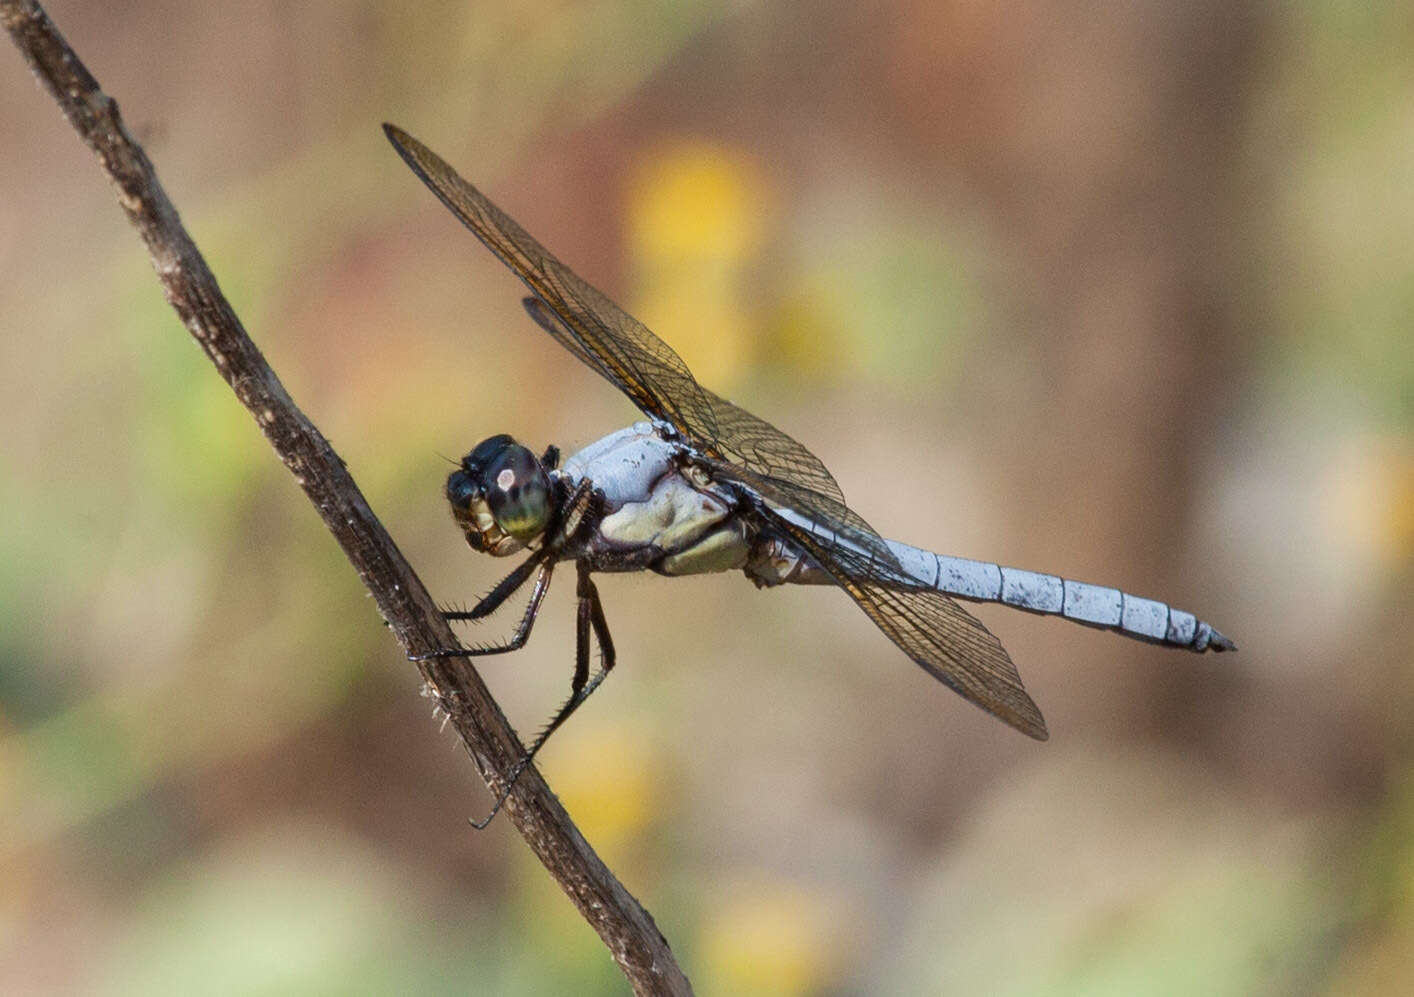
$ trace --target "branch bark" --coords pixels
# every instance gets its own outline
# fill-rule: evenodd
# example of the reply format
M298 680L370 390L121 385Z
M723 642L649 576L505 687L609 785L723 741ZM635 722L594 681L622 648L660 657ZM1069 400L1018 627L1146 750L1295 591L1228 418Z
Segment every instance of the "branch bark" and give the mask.
M116 103L105 94L42 9L34 0L0 0L0 21L115 186L119 203L145 244L167 299L301 486L359 574L406 653L413 654L453 645L456 639L425 588L373 514L342 461L323 436L295 404L241 324L156 178L152 164L122 124ZM638 994L691 994L690 985L652 919L592 850L533 766L521 776L504 809L529 846L602 939ZM419 663L422 679L457 731L487 785L496 793L524 749L467 658Z

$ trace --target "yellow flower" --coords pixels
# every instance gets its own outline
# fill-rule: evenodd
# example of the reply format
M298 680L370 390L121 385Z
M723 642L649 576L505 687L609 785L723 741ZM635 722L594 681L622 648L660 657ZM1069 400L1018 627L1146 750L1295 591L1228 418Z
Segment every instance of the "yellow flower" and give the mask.
M769 222L769 197L765 182L748 158L718 146L696 141L679 143L653 153L639 169L628 203L628 250L637 290L632 311L677 348L700 381L721 391L751 362L751 347L759 338L760 320L748 300L749 283Z
M734 891L733 896L706 921L700 943L704 975L711 991L739 995L804 995L828 988L842 968L844 942L842 904L823 893L791 883L778 881L749 884Z
M716 145L699 141L683 141L652 153L637 171L628 206L629 240L634 253L652 262L676 258L743 260L757 252L764 234L768 200L764 182L755 166L746 157Z

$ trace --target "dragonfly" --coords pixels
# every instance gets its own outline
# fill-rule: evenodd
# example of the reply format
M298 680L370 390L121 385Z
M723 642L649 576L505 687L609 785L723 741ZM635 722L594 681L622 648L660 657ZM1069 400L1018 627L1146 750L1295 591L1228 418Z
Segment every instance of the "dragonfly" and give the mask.
M647 418L590 444L561 463L555 446L538 455L506 434L488 437L465 455L444 486L454 519L472 550L502 557L527 551L528 557L471 609L444 612L450 622L482 620L528 583L532 588L523 614L509 639L499 643L438 649L414 659L491 655L519 650L530 636L557 563L574 561L577 574L576 656L569 697L512 768L488 821L499 811L516 779L565 720L596 690L615 665L614 647L593 574L647 570L669 577L739 570L761 589L786 584L830 585L842 589L903 653L949 689L1024 734L1045 741L1048 728L998 638L957 602L997 603L1112 631L1138 640L1196 652L1236 650L1233 642L1194 614L1113 588L933 552L884 538L847 505L840 487L820 459L785 433L699 384L673 348L565 265L440 157L399 127L384 124L385 134L412 171L531 292L522 302L530 318L570 353L625 394ZM591 634L600 651L599 668L590 676Z

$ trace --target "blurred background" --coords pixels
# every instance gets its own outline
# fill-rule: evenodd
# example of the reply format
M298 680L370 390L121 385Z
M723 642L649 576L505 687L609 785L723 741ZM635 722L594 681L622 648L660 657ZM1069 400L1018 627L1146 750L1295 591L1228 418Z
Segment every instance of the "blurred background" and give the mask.
M1053 734L1037 745L969 706L912 665L838 591L757 591L740 576L602 579L620 668L542 755L542 769L592 841L654 916L702 994L1386 994L1414 988L1414 237L1414 15L1407 4L828 2L677 3L665 0L193 5L143 0L118 5L52 2L51 15L123 111L249 330L441 601L474 601L509 567L466 549L441 499L446 462L491 433L572 450L635 418L633 408L523 317L520 285L417 183L378 129L393 120L430 144L571 265L662 334L707 385L798 436L831 467L854 507L883 533L922 546L1126 588L1194 611L1237 639L1239 655L1198 657L991 606L977 612L1010 649ZM173 314L92 159L6 44L0 76L0 992L15 993L622 993L626 987L607 954L505 821L473 833L491 799L308 502ZM526 650L481 669L522 731L541 724L568 689L574 588L562 577Z

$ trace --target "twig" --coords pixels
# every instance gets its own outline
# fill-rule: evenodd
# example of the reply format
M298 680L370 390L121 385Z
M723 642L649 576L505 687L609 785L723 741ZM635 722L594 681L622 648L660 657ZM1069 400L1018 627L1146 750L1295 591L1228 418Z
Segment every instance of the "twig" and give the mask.
M106 95L34 0L0 0L0 19L40 81L47 87L116 188L118 201L144 241L168 301L303 488L377 602L377 606L408 654L454 645L455 638L424 587L381 526L331 445L297 407L246 333L157 180L150 161L124 128L115 102ZM638 994L690 994L690 985L652 919L594 853L533 767L522 775L505 809L530 847L605 943ZM493 793L498 790L523 748L467 659L422 662L418 667Z

